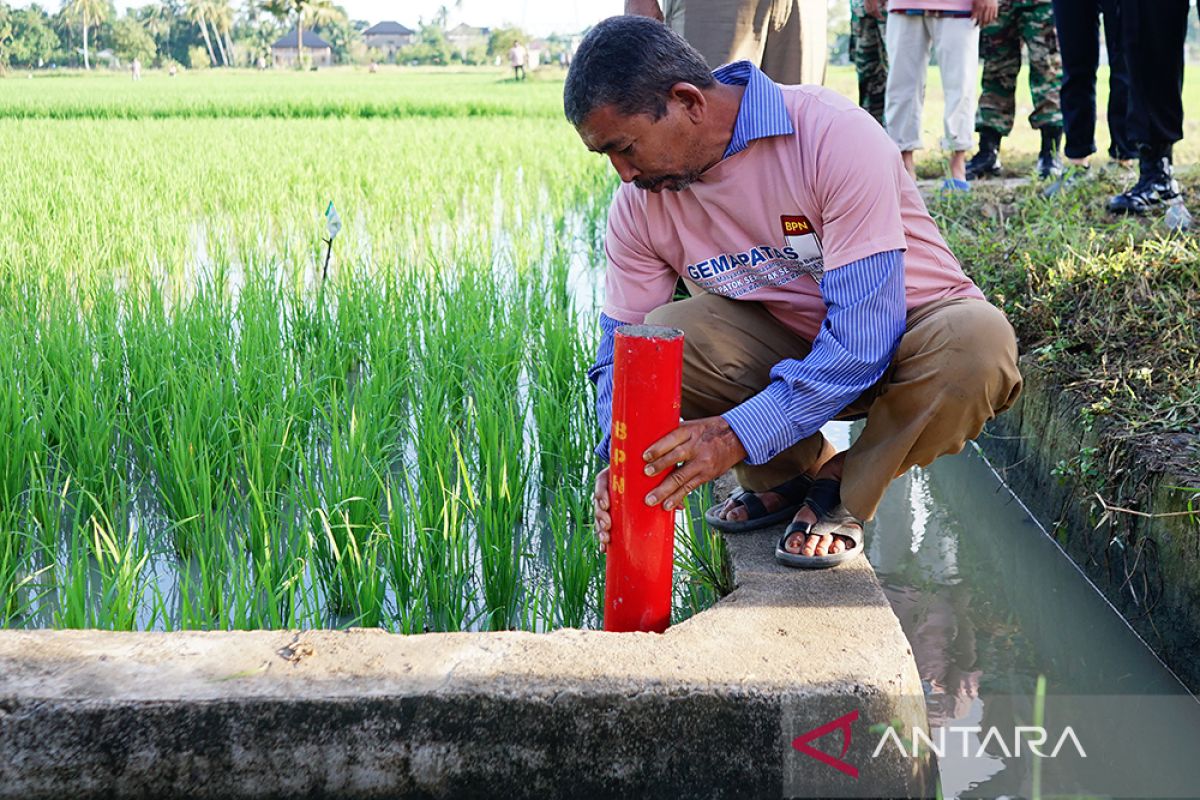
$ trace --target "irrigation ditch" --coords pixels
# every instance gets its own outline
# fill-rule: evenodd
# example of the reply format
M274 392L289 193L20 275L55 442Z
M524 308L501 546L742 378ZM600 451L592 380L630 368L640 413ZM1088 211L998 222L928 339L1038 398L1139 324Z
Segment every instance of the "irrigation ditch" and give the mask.
M1200 665L1194 657L1200 642L1200 521L1195 463L1187 456L1187 437L1183 434L1117 438L1107 435L1108 423L1087 413L1093 401L1081 392L1058 385L1052 372L1029 355L1020 362L1026 386L1017 405L991 423L979 441L1005 479L1059 543L1134 628L1194 692L1200 691Z

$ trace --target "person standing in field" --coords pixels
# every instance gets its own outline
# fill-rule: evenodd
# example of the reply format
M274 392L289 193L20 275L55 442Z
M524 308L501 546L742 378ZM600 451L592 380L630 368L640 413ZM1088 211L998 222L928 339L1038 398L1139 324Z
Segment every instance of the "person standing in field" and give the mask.
M977 82L980 27L991 24L997 17L997 0L890 0L886 39L889 64L885 118L889 135L901 150L905 167L915 179L914 151L923 147L921 129L925 87L931 47L936 52L945 98L942 147L952 153L949 166L950 175L942 186L950 190L970 190L966 178L966 152L971 145L975 112L975 87ZM868 10L879 0L868 0Z
M885 124L885 107L888 67L885 43L886 29L886 15L882 13L880 0L871 3L871 11L867 11L867 0L851 0L850 54L855 66L858 83L859 104L871 114L881 125Z
M1097 149L1095 140L1096 110L1096 77L1099 64L1101 15L1109 70L1109 88L1107 106L1107 120L1110 142L1107 152L1110 158L1125 163L1137 156L1135 144L1130 141L1128 131L1129 76L1124 47L1119 0L1052 0L1063 69L1061 100L1065 139L1063 151L1067 164L1063 176L1045 191L1047 195L1056 194L1089 173L1089 158Z
M1139 179L1131 188L1113 197L1107 206L1112 213L1141 215L1165 205L1177 205L1183 210L1173 227L1187 227L1189 218L1183 206L1183 192L1173 174L1173 145L1183 138L1184 110L1182 100L1184 73L1184 49L1190 0L1121 0L1123 34L1131 82L1131 105L1129 119L1129 136L1138 146Z
M142 69L140 59L134 58L131 64L132 81L140 81L142 76L141 75Z
M776 81L787 84L824 83L827 62L827 0L662 0L625 0L625 14L652 18L665 23L697 49L711 66L739 60L750 60Z
M509 52L510 64L514 72L514 80L525 80L526 74L527 52L521 41L517 40L513 45Z
M707 512L709 523L725 530L749 530L791 520L774 553L788 567L828 567L861 554L863 523L872 518L887 486L899 473L961 449L989 419L1011 406L1021 388L1014 331L1002 312L987 302L946 245L891 140L867 112L832 90L810 85L780 86L747 60L711 71L699 52L666 26L632 15L605 19L586 36L573 61L564 88L564 112L589 150L605 155L623 182L610 205L605 241L606 291L597 359L587 375L595 383L602 440L595 453L607 461L611 445L614 333L623 323L665 325L685 332L681 415L686 421L643 453L623 454L644 462L646 475L665 475L644 503L678 509L687 493L733 468L744 491ZM864 417L866 426L850 448L838 453L819 431L828 420ZM594 498L597 535L603 549L610 539L609 470L597 475ZM692 281L692 298L670 302L678 277Z
M999 153L1001 139L1011 133L1014 124L1016 83L1020 71L1022 44L1028 52L1029 68L1029 85L1034 107L1029 118L1030 126L1040 132L1041 143L1037 164L1038 176L1043 179L1057 177L1063 171L1058 149L1061 143L1063 119L1060 103L1060 88L1063 77L1051 0L999 0L997 19L982 30L980 48L983 65L983 88L976 118L976 129L980 137L979 151L967 164L966 173L969 180L1000 175L1001 163Z

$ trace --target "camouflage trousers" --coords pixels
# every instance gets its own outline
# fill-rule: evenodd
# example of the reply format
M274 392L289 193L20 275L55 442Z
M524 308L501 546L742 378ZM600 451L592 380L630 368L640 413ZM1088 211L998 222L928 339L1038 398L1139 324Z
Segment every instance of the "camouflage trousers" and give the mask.
M1029 59L1029 81L1033 104L1029 121L1034 130L1049 126L1062 127L1060 95L1062 68L1051 0L999 0L999 14L996 21L981 31L980 57L983 64L982 91L976 115L976 130L989 128L1008 136L1014 124L1016 83L1021 64L1022 43L1027 50Z
M888 69L888 63L885 45L886 12L881 20L866 14L864 0L851 0L850 54L856 69L858 82L859 104L883 126Z

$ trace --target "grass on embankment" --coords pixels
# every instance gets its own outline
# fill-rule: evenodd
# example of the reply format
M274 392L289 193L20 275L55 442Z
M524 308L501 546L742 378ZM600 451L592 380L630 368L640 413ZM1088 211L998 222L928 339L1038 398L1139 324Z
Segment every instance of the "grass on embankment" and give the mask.
M1114 167L1093 176L1064 197L1045 199L1039 183L1007 188L981 181L969 197L935 197L930 204L949 242L971 276L1008 315L1017 330L1022 350L1050 369L1057 385L1078 390L1091 400L1085 415L1106 420L1105 435L1114 440L1132 439L1183 478L1200 478L1200 247L1196 234L1171 235L1161 212L1143 219L1115 218L1104 210L1109 196L1129 186L1135 173ZM1184 182L1190 197L1200 196L1200 175L1193 170Z

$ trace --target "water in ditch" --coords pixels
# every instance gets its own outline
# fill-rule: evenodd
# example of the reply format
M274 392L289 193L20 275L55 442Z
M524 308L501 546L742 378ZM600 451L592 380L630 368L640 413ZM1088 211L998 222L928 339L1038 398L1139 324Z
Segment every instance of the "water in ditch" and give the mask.
M866 536L866 551L911 645L925 692L933 742L944 736L939 768L943 797L1200 797L1200 704L1054 542L1005 485L977 449L970 445L962 454L941 458L928 468L912 470L892 483ZM1057 758L1017 758L1014 749L1015 725L1033 725L1038 676L1045 676L1045 754L1052 751L1069 725L1082 746L1065 743ZM826 432L835 445L845 448L852 435L850 423L833 423ZM987 740L993 728L1006 741Z

